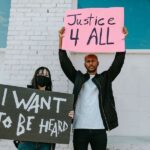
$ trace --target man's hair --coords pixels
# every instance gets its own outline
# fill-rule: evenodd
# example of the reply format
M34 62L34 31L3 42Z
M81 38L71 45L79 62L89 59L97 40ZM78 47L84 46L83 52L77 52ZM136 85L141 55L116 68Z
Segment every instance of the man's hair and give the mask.
M89 57L93 57L94 58L98 61L98 57L94 54L89 54L85 56L84 60L85 60Z

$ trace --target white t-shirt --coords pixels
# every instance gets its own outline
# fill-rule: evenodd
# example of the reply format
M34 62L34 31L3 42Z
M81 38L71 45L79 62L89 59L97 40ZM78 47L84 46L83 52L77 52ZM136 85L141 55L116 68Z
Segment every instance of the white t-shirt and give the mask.
M74 129L102 129L106 128L104 127L100 111L99 104L99 100L98 95L99 97L99 91L98 89L92 80L92 78L96 75L90 75L90 79L84 83L79 94L76 106L74 119L73 126Z

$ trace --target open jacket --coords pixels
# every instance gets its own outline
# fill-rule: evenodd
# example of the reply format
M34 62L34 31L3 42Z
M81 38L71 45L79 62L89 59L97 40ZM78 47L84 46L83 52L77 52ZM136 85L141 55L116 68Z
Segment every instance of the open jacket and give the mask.
M125 52L117 52L114 60L112 64L108 70L103 72L100 74L96 74L94 78L92 79L99 91L99 105L102 118L104 125L106 130L110 130L118 126L118 122L117 111L116 113L114 98L112 88L112 82L117 76L120 72L124 62L125 56ZM73 107L75 110L77 99L83 84L90 78L90 75L87 73L83 74L81 71L77 71L72 64L65 50L63 50L59 49L59 56L60 62L62 69L71 82L74 84L73 95L74 93L74 102Z

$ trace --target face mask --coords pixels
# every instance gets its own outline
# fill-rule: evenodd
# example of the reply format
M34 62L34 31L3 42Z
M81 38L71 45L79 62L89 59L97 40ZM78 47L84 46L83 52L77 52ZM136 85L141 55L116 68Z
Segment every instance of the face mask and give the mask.
M48 86L46 85L50 84L50 78L43 76L38 76L36 77L37 85L39 85L41 87Z

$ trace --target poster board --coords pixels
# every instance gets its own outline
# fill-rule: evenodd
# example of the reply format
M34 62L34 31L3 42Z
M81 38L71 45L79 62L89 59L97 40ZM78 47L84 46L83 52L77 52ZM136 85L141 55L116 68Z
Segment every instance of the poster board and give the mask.
M0 139L10 139L22 141L29 141L49 143L61 143L68 144L69 142L70 134L71 118L67 114L72 110L73 100L73 94L57 93L59 92L42 91L33 89L11 86L5 85L0 85Z

